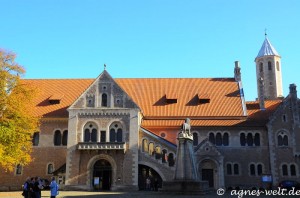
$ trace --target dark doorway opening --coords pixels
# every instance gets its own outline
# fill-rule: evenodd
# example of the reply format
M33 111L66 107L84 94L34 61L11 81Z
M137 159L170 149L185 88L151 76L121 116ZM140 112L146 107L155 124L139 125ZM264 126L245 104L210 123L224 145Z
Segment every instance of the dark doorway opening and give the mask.
M139 190L157 190L158 188L162 188L162 179L160 175L153 169L152 168L145 165L139 165L139 171L138 182ZM149 176L150 182L151 180L150 189L147 189L146 180Z
M107 161L103 159L100 159L102 160L98 160L94 165L93 174L93 180L92 182L94 190L110 190L112 178L112 169L111 164Z
M214 176L213 169L202 169L202 180L204 181L208 181L209 185L209 187L213 188L214 186Z

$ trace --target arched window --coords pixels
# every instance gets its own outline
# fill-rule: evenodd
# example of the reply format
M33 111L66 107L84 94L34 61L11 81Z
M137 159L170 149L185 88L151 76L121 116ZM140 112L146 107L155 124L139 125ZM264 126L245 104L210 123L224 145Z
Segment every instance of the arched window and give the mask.
M217 133L216 136L216 144L217 146L221 146L222 144L222 137L221 133Z
M114 128L113 128L111 129L110 130L110 142L115 142L116 140L116 133Z
M115 123L117 122L113 123L112 123L110 127L110 142L122 142L123 140L123 134L122 136L123 132L122 125L119 123Z
M224 133L223 136L223 144L224 146L228 146L229 144L229 137L228 133Z
M259 71L262 72L263 72L263 63L260 63L259 67Z
M262 175L262 170L263 172L262 167L262 166L263 165L259 164L257 166L257 173L259 176Z
M32 140L33 146L38 146L39 142L39 132L35 132L33 135L33 139Z
M21 175L22 173L22 167L19 163L16 167L16 175Z
M162 151L162 163L166 163L167 161L167 151L168 150L164 149Z
M107 94L105 93L103 93L102 96L101 106L103 107L107 107L108 106L107 103L108 105L107 101L108 103L107 98Z
M84 142L97 142L97 140L98 132L97 127L95 123L90 122L86 124L84 128Z
M249 146L253 146L253 137L251 133L248 133L247 136L247 145Z
M234 175L239 175L239 165L238 164L234 164Z
M277 137L278 145L279 146L288 146L288 137L286 133L285 132L281 132L280 133L279 132Z
M175 163L174 159L174 155L171 153L169 153L168 158L168 162L170 167L173 167Z
M245 146L246 144L246 138L244 133L241 133L240 136L240 142L241 146Z
M142 151L144 152L148 152L148 140L146 139L143 140L143 144Z
M193 145L196 146L198 145L198 135L195 131L193 134Z
M280 66L278 60L276 63L276 67L277 71L280 71Z
M151 142L149 144L149 155L152 155L150 156L154 155L154 144L155 143Z
M231 164L227 164L226 166L227 170L227 175L232 175L232 165Z
M278 135L278 146L283 146L283 139L282 135Z
M120 127L117 131L117 142L122 142L122 130Z
M285 135L283 137L283 146L288 146L288 137L289 136Z
M209 141L213 144L215 145L216 141L215 143L215 138L214 133L209 133Z
M52 174L54 170L53 164L49 163L51 164L48 164L47 169L47 174Z
M155 149L155 157L156 159L160 159L161 157L161 148L158 146L156 146Z
M54 145L56 146L60 146L61 144L62 136L61 135L61 131L60 130L56 130L54 134Z
M90 130L89 129L85 129L84 132L84 142L90 142L91 138L90 137Z
M250 174L251 176L255 176L256 172L255 174L255 166L256 165L252 164L250 166Z
M91 134L91 142L97 142L97 129L93 128Z
M282 120L283 122L287 122L286 115L284 115L286 114L282 115Z
M62 144L62 145L66 146L67 144L68 134L68 130L64 130L66 131L63 131Z
M290 164L290 170L291 176L296 176L296 167L293 163L291 166Z
M255 133L254 140L254 142L255 146L260 146L260 134L259 133Z
M271 72L272 68L272 64L269 60L268 63L268 70L270 70Z
M287 165L283 164L285 165L282 165L282 174L283 176L287 176L288 174L288 169Z

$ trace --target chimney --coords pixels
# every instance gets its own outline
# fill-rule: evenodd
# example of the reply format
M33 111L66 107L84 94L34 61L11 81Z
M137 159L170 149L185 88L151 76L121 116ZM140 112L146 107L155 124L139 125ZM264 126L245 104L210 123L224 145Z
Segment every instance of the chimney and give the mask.
M293 121L294 123L299 125L299 120L298 103L297 92L296 85L294 84L290 84L289 89L290 89L290 93L289 94L291 102L291 106L293 117Z
M294 84L290 84L289 88L290 92L290 96L294 98L297 98L297 91L296 87L298 87Z
M235 61L234 76L235 80L237 81L241 81L241 71L239 70L241 70L240 66L239 61Z

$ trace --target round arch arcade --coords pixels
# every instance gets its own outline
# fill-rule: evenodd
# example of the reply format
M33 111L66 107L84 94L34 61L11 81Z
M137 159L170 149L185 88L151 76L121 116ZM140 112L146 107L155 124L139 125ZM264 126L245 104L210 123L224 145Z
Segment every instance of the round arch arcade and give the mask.
M158 188L161 188L162 186L162 181L163 181L161 177L155 170L150 167L146 165L139 164L138 169L138 184L139 190L155 190L155 183L156 183ZM146 180L149 176L151 183L151 188L149 189L146 188Z

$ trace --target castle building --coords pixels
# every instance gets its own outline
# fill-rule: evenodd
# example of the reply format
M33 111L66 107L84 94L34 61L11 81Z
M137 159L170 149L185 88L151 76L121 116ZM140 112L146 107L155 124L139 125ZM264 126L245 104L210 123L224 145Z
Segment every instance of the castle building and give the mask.
M196 164L198 173L202 180L208 181L210 187L216 189L221 187L230 188L238 187L242 188L263 187L267 183L277 186L282 180L291 180L300 181L300 136L299 109L300 105L295 84L291 84L289 94L283 98L280 55L266 38L255 60L258 97L257 101L245 101L240 66L236 61L234 68L234 77L226 78L127 78L117 79L112 77L106 69L95 79L23 79L24 83L36 86L40 94L35 101L35 114L42 117L39 130L33 134L33 162L27 166L16 165L15 173L1 172L0 190L18 190L28 176L38 176L49 179L53 174L56 178L63 189L75 189L94 190L145 189L146 177L157 178L159 182L173 180L176 158L177 136L180 131L180 127L186 118L190 118Z

